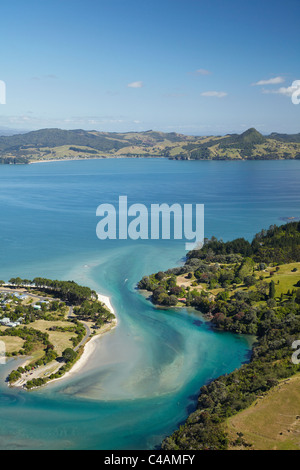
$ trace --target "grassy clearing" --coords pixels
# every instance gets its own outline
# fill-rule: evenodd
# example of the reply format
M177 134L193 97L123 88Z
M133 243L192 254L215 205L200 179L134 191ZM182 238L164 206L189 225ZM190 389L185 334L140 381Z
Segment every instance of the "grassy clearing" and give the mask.
M282 382L265 396L256 400L252 406L231 418L227 422L227 430L232 441L237 439L238 433L242 433L243 440L253 445L252 449L259 450L300 450L300 373L298 375Z
M300 281L300 263L292 263L279 266L279 271L276 272L274 268L268 268L267 272L263 272L262 274L267 282L274 281L276 289L276 296L280 296L281 294L285 294L288 290L292 291L296 288L296 284ZM270 276L270 272L274 272L274 275ZM298 270L295 272L291 271L294 269Z
M21 349L22 349L24 342L24 340L18 337L6 336L1 336L0 339L2 341L5 343L6 353L12 353Z
M30 324L30 328L31 327L44 333L49 334L49 341L54 345L54 349L58 355L61 355L63 351L67 348L73 348L71 338L75 336L75 332L49 331L49 328L58 327L64 327L62 328L68 327L75 326L68 322L58 321L54 321L38 320Z
M297 289L296 285L300 280L300 265L299 261L294 263L286 264L279 266L279 270L276 272L276 268L270 267L263 271L255 271L254 275L258 281L261 276L263 277L263 281L269 283L273 280L275 284L276 292L276 297L280 297L282 293L285 294L289 291L291 292L295 289ZM255 287L247 287L243 284L239 284L234 288L230 287L230 296L232 296L238 291L244 291L255 290ZM177 276L177 285L190 285L192 281L188 284L189 279L188 281L183 274L183 276ZM224 290L224 289L220 287L209 291L214 295L216 295ZM196 289L200 287L200 289L202 288L207 289L207 285L203 284L202 287L198 286ZM298 270L293 272L296 268ZM182 280L184 282L179 282ZM190 287L193 289L195 287Z

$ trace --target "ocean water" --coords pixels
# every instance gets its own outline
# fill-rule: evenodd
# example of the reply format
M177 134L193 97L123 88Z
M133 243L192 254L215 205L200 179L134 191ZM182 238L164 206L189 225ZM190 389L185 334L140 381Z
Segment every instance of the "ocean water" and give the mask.
M127 195L129 204L139 202L149 207L151 203L182 203L205 204L205 237L216 236L226 240L243 236L249 239L257 232L273 224L282 224L287 217L300 217L300 161L242 162L182 162L154 159L117 159L36 164L27 166L0 166L0 280L16 276L32 278L38 276L77 281L110 296L119 320L118 327L98 340L91 359L82 372L32 392L11 389L3 382L8 372L18 364L15 359L0 367L0 449L150 449L160 445L162 439L178 427L195 407L198 390L207 381L233 370L249 359L250 338L214 332L199 314L190 309L156 310L148 300L136 290L136 283L144 275L181 264L186 253L184 241L138 240L114 240L100 241L96 236L96 208L103 203L117 204L120 195Z

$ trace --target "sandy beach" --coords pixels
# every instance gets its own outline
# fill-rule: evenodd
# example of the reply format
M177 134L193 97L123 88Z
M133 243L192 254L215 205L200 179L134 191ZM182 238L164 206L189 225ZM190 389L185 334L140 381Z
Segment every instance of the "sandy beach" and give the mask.
M107 326L102 327L100 333L96 335L91 337L84 346L84 350L81 356L71 369L61 377L52 380L48 382L45 386L47 386L59 380L62 380L71 376L82 370L89 360L90 357L96 348L96 340L100 340L101 336L115 328L118 325L117 316L110 325L109 323ZM101 294L97 293L99 301L106 305L109 310L115 315L115 312L113 308L109 297ZM14 384L14 387L22 387L24 380L20 380ZM28 357L25 362L20 366L25 367L29 361Z
M53 163L71 161L81 161L95 159L97 158L66 158L64 159L59 159L43 160L31 161L29 162L30 166L32 164L49 163ZM103 159L103 157L99 157L96 159Z
M94 336L85 344L83 353L76 363L74 365L70 371L69 371L61 377L50 381L47 385L52 383L66 378L78 372L85 366L96 347L96 340L100 340L101 336L115 328L118 324L117 317L116 317L112 324L105 328L98 334ZM101 294L97 293L99 301L105 304L110 311L116 316L115 312L113 308L109 297Z
M115 315L117 315L116 314L112 306L110 299L110 297L97 293L98 299L100 302L104 303L111 312Z

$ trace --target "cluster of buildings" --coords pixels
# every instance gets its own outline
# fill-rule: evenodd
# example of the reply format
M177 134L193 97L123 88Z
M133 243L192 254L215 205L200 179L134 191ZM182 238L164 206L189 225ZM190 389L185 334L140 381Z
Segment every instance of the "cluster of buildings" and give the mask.
M3 297L2 296L1 307L4 308L5 308L6 305L13 302L15 300L20 300L22 301L28 299L28 295L17 293L19 292L16 292L12 293L5 293Z
M0 308L5 311L7 306L8 305L14 303L12 302L20 301L24 301L28 299L29 297L28 295L16 292L10 293L12 292L6 292L4 293L3 293L0 299ZM0 325L8 327L15 327L21 325L23 318L21 317L16 320L17 321L12 321L9 317L5 317L5 318L0 319ZM41 310L42 308L42 304L44 304L48 305L49 301L42 300L38 304L34 304L33 307L36 310ZM7 310L5 313L7 314Z
M3 310L5 310L7 305L13 303L15 299L16 300L25 300L29 297L28 296L23 294L19 294L18 292L14 292L13 294L8 293L3 296L0 306ZM15 327L21 325L22 321L23 321L22 317L18 318L17 321L11 321L10 317L5 317L1 319L0 320L0 324L7 327Z
M12 296L19 300L24 300L28 299L28 295L25 294L13 293Z
M11 321L11 319L7 317L0 319L0 324L7 327L15 327L21 325L21 324L23 320L21 316L16 322Z

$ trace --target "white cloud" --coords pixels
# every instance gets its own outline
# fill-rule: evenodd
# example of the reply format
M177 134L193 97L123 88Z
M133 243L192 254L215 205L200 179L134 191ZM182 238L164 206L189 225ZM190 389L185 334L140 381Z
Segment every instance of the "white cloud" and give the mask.
M209 91L201 93L201 96L208 97L213 97L222 98L227 96L229 94L225 92L215 91Z
M51 79L51 80L53 79L55 80L59 78L56 75L52 74L47 74L49 75L37 76L31 77L32 80L36 80Z
M278 76L279 77L275 77L268 80L261 80L257 82L252 84L252 86L259 86L270 85L274 85L279 84L284 82L286 80L282 77Z
M289 97L291 97L296 90L300 87L296 86L292 86L294 85L287 87L280 87L279 89L267 90L263 90L263 93L266 94L280 94Z
M30 115L22 115L0 116L0 126L9 124L17 128L17 127L22 126L22 128L33 129L39 129L49 127L56 127L72 129L76 129L81 128L86 129L97 128L101 129L105 126L115 126L122 125L130 127L134 124L138 124L142 122L137 120L132 120L124 116L73 116L62 118L43 117L35 115L28 116Z
M53 74L47 74L49 75L45 75L44 78L49 79L54 79L55 80L59 78L55 75Z
M199 69L195 71L195 74L200 75L209 75L212 73L208 70L204 69Z
M142 88L143 86L143 82L141 81L134 81L136 82L129 83L127 86L127 87L132 88Z

